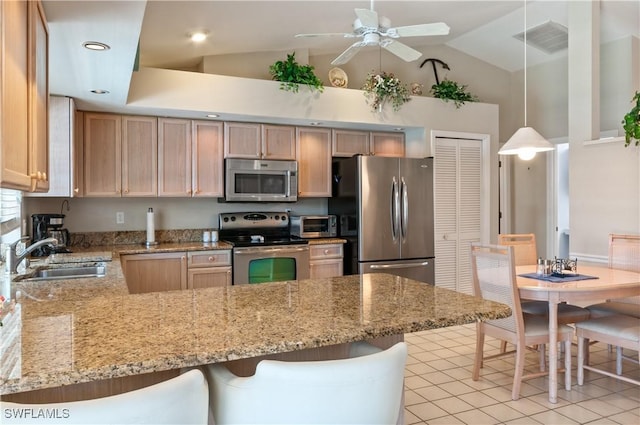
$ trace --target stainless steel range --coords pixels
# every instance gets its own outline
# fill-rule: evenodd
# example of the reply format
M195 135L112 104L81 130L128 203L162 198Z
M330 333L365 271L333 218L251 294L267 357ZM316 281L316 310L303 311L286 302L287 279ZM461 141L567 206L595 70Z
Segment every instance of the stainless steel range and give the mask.
M289 216L287 212L241 212L239 213L220 213L219 218L219 239L233 244L233 284L260 283L309 278L309 249L307 240L291 238Z

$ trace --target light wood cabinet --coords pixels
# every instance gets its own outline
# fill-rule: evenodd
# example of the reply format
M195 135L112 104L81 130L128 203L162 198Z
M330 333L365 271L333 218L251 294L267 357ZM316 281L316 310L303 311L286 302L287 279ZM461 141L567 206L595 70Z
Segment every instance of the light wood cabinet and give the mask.
M29 123L30 127L29 138L29 174L31 178L31 191L44 192L49 190L49 139L48 124L49 117L48 54L48 29L43 7L40 1L28 1L29 15L29 82Z
M191 197L192 193L192 185L191 181L192 175L191 134L191 121L183 119L163 118L158 119L158 195L170 197Z
M187 258L185 252L177 252L175 253L133 254L121 255L121 265L130 294L187 289Z
M310 278L320 278L342 276L343 274L343 244L339 243L333 244L310 245Z
M298 180L298 197L329 197L332 195L331 174L331 130L329 129L298 127L296 138L297 142Z
M283 160L296 160L296 152L295 127L250 123L224 122L224 158L237 158Z
M82 151L77 151L81 147L82 139L78 144L78 128L82 129L82 120L77 126L77 112L72 98L61 96L49 96L49 151L50 157L49 188L48 192L39 192L25 193L24 195L30 197L76 197L81 195L80 185L81 168L79 171L77 158L82 158Z
M122 162L121 149L122 123L120 115L86 112L84 116L84 196L89 197L121 197L122 179Z
M188 289L192 289L212 287L228 286L232 284L231 250L213 250L211 251L200 251L188 252L188 281L187 285Z
M23 190L31 190L31 179L29 175L29 84L28 2L24 1L11 0L0 2L0 181L1 187Z
M350 157L357 154L382 156L389 157L405 157L405 139L403 133L389 132L374 132L334 129L332 133L332 157Z
M129 197L148 197L157 195L157 152L158 146L157 139L157 119L153 117L133 116L122 116L122 196Z
M403 133L383 132L371 132L371 151L375 156L398 157L405 157L405 138Z
M223 143L223 124L220 122L198 121L192 121L192 175L193 197L222 197L224 194L224 168L223 163L224 159L223 154L224 150Z
M370 139L369 132L365 131L356 131L350 130L334 129L332 132L332 157L350 157L357 154L368 155L369 151Z
M122 196L135 197L156 196L157 166L157 132L156 118L139 116L122 116L114 114L94 113L86 112L84 118L84 197L118 197Z

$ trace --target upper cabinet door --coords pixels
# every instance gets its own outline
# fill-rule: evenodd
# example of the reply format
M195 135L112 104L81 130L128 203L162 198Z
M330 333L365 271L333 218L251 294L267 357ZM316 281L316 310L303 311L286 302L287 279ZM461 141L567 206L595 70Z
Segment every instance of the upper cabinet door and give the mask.
M29 157L28 94L29 90L28 77L28 2L22 1L0 1L0 134L0 186L27 191L31 189L31 180L29 174Z
M331 197L331 130L329 129L299 127L297 130L298 174L298 195L301 197Z
M287 160L296 160L296 150L295 127L288 126L268 125L262 125L262 159Z
M191 139L191 121L183 119L160 118L158 121L158 196L177 197L190 197L192 194L192 172L191 167L192 161L191 148L192 144Z
M198 121L192 121L192 175L193 197L219 197L223 196L224 185L223 166L223 124L220 122Z
M403 133L383 132L371 132L371 153L378 156L395 157L405 157L405 138Z
M158 176L157 169L157 121L156 117L132 116L122 116L122 123L123 134L122 139L122 196L137 197L156 196Z
M239 158L260 159L262 151L261 128L261 124L246 123L224 122L224 158Z
M370 136L368 131L359 131L335 129L332 132L332 157L351 157L357 154L368 155L370 152Z
M29 173L32 180L31 191L45 192L49 190L49 155L48 132L48 104L49 98L48 75L48 28L41 1L29 1L28 5L29 13L29 53L30 90L29 94L30 128L30 150Z
M84 197L121 197L121 168L122 160L121 149L122 121L120 115L86 112L84 118Z

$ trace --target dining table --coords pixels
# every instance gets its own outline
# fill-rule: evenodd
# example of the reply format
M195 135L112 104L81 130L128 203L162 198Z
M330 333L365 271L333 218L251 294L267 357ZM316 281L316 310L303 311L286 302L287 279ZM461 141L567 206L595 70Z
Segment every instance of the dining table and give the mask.
M592 264L590 265L581 265L572 273L549 282L549 277L536 275L536 265L525 265L516 267L516 275L519 294L522 299L539 300L547 301L549 305L549 312L548 316L549 324L549 402L557 404L558 368L557 362L558 356L557 335L558 325L557 318L558 304L564 302L581 305L613 299L640 295L640 273L626 270L611 268L604 265Z

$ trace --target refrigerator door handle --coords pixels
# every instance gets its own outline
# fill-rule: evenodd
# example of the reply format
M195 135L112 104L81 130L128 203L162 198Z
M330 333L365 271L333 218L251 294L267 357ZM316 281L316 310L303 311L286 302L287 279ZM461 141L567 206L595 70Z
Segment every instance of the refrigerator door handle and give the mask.
M372 269L395 269L410 268L418 266L427 266L429 265L429 261L425 261L421 263L410 263L394 264L372 265L369 267Z
M399 198L398 183L396 180L395 175L392 180L391 191L390 219L391 223L392 239L394 242L398 239L399 227Z
M407 235L408 215L408 193L407 184L403 178L401 179L402 205L402 215L400 223L402 240L404 241Z

